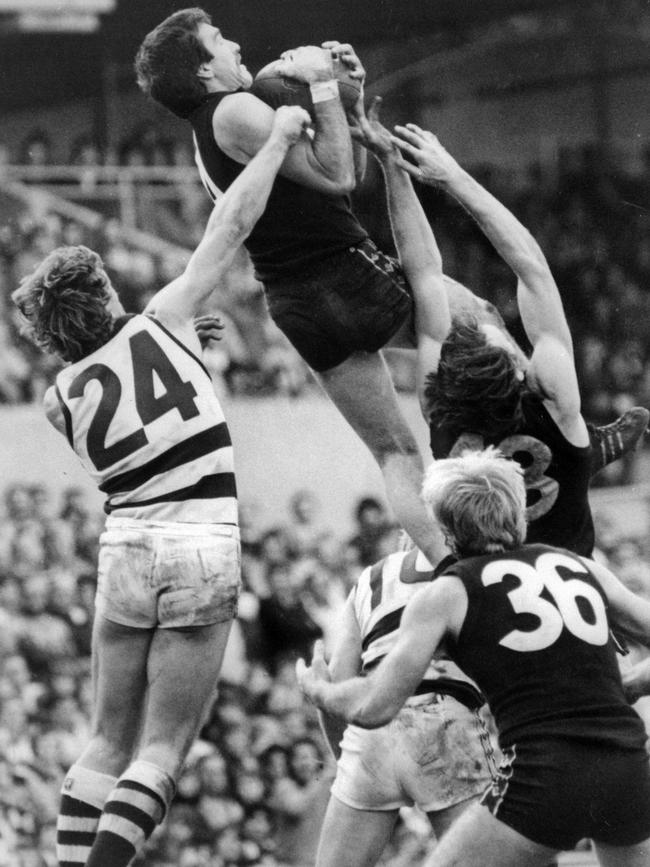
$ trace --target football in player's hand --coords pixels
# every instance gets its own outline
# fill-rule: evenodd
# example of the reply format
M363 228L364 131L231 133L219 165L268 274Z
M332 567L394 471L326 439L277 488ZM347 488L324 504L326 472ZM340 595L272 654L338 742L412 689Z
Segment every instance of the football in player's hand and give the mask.
M309 86L303 82L280 74L279 70L282 65L283 61L277 60L268 64L258 72L251 88L252 93L273 108L283 105L299 105L312 113L313 107ZM333 64L334 76L339 84L339 91L342 103L346 110L351 109L357 101L361 88L361 82L357 79L350 77L348 68L338 59L334 57Z

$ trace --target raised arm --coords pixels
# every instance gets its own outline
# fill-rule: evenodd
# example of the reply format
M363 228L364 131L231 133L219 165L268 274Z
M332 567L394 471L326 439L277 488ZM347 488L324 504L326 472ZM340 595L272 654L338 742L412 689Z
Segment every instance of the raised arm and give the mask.
M170 326L191 324L193 318L219 282L221 276L231 265L239 247L250 233L264 210L276 175L288 151L299 139L309 124L309 115L304 109L293 107L282 107L275 113L271 134L259 152L218 201L210 217L203 237L182 275L155 295L145 311L167 321Z
M550 333L568 349L572 352L572 342L558 290L543 252L531 234L508 209L466 172L443 147L432 133L423 130L412 123L404 127L398 126L393 140L416 164L403 162L405 169L423 183L440 186L456 198L478 223L484 233L519 279L518 296L521 316L529 338L533 346L544 333Z
M457 634L465 616L467 599L464 589L458 579L446 577L438 579L413 597L405 608L396 644L369 677L356 677L337 683L328 682L323 666L322 649L317 648L310 669L300 659L297 664L297 675L301 688L307 697L324 711L364 728L375 728L387 724L398 712L408 697L412 695L423 677L438 645L447 633Z
M337 41L327 41L322 43L321 47L330 51L334 61L338 61L346 67L349 76L357 80L360 84L359 95L355 105L346 112L348 122L351 128L356 128L360 117L365 117L364 97L364 89L366 74L365 69L354 49L349 43L341 43ZM355 176L355 180L357 184L361 183L365 176L367 165L367 151L365 146L353 135L352 139L353 157Z
M441 186L457 199L467 210L518 278L517 295L522 322L533 348L529 378L537 381L541 393L556 405L561 422L577 425L580 412L580 398L573 354L572 340L557 287L541 248L530 233L509 210L459 166L433 135L409 123L406 127L398 126L393 140L413 162L403 161L404 169L424 183Z
M306 83L310 86L314 108L314 136L302 138L286 157L280 171L281 175L300 184L327 194L336 195L350 192L355 186L355 173L352 144L346 117L338 91L338 85L334 78L331 51L308 45L285 53L282 58L282 73ZM222 100L216 109L213 118L213 131L216 142L225 153L238 162L245 164L258 152L268 138L273 122L274 110L251 93L233 93Z
M427 415L424 393L427 375L437 370L441 345L448 333L451 323L448 299L443 277L442 259L433 231L416 194L400 153L393 143L389 132L379 122L378 111L381 100L375 97L367 116L359 116L358 125L363 142L377 157L382 167L385 178L392 231L400 262L414 294L415 306L415 325L417 345L417 391L423 413Z

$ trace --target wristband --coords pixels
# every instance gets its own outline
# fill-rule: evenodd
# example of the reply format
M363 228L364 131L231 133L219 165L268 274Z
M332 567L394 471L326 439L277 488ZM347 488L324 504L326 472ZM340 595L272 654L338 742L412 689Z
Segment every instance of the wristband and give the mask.
M339 93L338 82L335 78L327 81L316 82L309 85L310 92L313 104L339 98Z

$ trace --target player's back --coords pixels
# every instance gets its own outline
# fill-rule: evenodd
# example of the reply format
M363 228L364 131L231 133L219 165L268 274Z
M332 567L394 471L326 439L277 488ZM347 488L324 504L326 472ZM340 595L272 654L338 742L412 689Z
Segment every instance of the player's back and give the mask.
M531 392L522 397L523 421L517 429L498 438L488 438L475 433L466 433L456 437L440 426L432 423L430 427L432 453L436 459L457 456L465 449L479 450L488 445L495 445L507 456L518 460L524 470L527 493L527 542L547 544L567 549L583 556L591 556L594 544L594 527L588 497L588 491L591 472L590 447L576 447L566 439L545 407L541 399Z
M104 509L113 516L158 521L237 524L237 506L232 447L229 432L207 371L200 360L160 323L148 316L138 315L119 318L112 336L99 350L65 369L57 376L56 391L63 411L68 440L91 476L108 498Z
M497 723L503 748L538 736L571 738L637 750L646 741L643 725L625 699L608 622L606 597L585 562L566 551L542 545L526 545L516 550L462 560L446 569L461 579L468 595L468 608L456 645L449 648L460 667L474 678L486 696Z
M452 558L447 558L435 570L417 548L407 552L396 552L363 571L353 591L354 608L362 639L361 661L362 673L366 674L384 658L396 641L403 611L410 599L440 573ZM441 646L430 664L419 690L426 692L437 692L452 696L469 707L480 707L485 700L473 683L450 658L445 649Z

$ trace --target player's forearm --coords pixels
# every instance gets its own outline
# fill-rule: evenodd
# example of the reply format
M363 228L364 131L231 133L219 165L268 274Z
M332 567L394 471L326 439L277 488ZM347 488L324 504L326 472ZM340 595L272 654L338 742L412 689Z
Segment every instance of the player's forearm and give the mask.
M288 151L288 143L272 135L218 201L210 217L202 243L210 244L212 239L220 236L224 226L230 227L230 232L234 244L239 245L250 233L265 210L275 179Z
M386 182L390 220L394 238L402 266L408 275L422 269L435 270L442 274L442 259L434 234L420 203L409 177L396 163L391 156L380 160Z
M545 276L550 273L546 260L538 244L531 234L509 210L465 171L459 166L443 185L465 208L477 222L486 236L513 271L530 287L537 285L540 276Z
M340 97L314 102L314 137L312 141L312 152L320 172L336 185L341 192L348 192L355 188L355 167L352 142L345 113Z
M374 687L371 678L356 677L337 683L331 683L320 681L307 691L307 695L324 713L363 728L376 728L384 725L392 719L399 709L399 706L393 710L391 705Z
M390 156L381 161L386 183L390 218L394 238L401 265L415 295L415 325L417 335L426 335L438 341L444 340L450 327L450 314L443 278L442 258L433 231L416 194L408 174L399 167Z

